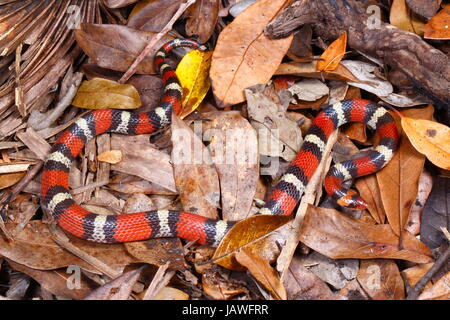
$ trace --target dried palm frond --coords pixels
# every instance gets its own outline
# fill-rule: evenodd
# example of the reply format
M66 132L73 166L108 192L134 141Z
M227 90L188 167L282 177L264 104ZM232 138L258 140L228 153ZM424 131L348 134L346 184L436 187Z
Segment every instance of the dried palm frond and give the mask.
M26 126L25 120L32 110L44 110L53 102L59 83L71 66L83 53L77 45L73 36L74 30L82 22L101 23L100 13L101 5L100 0L70 0L66 1L54 0L2 0L0 4L0 141Z

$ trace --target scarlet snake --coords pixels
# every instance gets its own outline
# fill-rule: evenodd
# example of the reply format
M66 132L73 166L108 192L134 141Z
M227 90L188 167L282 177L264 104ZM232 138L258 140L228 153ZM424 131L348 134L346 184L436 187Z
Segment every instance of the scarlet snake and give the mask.
M153 133L169 124L173 109L177 114L181 108L182 90L174 71L165 61L165 57L176 47L205 48L190 40L174 40L165 44L157 53L154 61L156 69L162 76L165 87L161 105L153 111L146 113L134 113L121 110L107 109L91 111L80 118L59 137L53 146L44 167L41 184L41 198L42 206L64 230L80 238L96 242L109 243L135 241L158 237L178 237L204 244L216 246L234 223L210 219L184 211L160 210L118 215L100 215L89 212L74 202L69 189L69 173L72 163L87 142L95 136L107 132L126 134L136 134ZM326 108L317 115L305 137L301 148L285 174L274 188L265 205L260 211L261 214L277 214L290 215L296 206L321 159L329 136L338 127L349 122L362 122L379 133L380 143L366 156L336 164L330 170L325 179L325 190L343 206L359 209L365 208L366 204L356 193L342 189L342 183L346 180L373 173L381 169L392 157L399 139L394 119L386 109L367 100L353 99L336 103Z

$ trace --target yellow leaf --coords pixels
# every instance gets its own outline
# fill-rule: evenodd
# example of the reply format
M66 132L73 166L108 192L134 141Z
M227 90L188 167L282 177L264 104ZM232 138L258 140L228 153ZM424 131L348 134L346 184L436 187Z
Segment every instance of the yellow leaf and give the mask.
M412 144L418 151L426 156L432 163L441 168L448 170L450 170L450 128L442 124L432 121L421 119L414 119L407 117L402 117L401 121L402 127Z
M406 4L405 0L394 0L391 7L390 14L390 23L395 26L401 29L409 32L414 33L422 37L424 33L423 28L424 25L423 18L411 11Z
M317 66L317 71L332 71L336 69L339 65L339 63L342 59L345 53L347 41L347 33L345 30L342 35L328 46L328 47L323 53L320 58L324 60L318 61Z
M178 65L176 71L177 76L183 89L183 94L182 109L179 116L182 119L195 110L200 104L210 88L209 73L211 62L212 51L207 51L193 50L184 56Z
M90 109L106 109L110 108L121 109L135 109L141 107L141 100L138 92L136 88L129 84L121 84L110 80L99 78L95 78L89 81L83 81L75 97L72 102L73 105L81 108Z
M98 161L113 164L119 163L123 159L123 155L121 150L110 150L103 152L97 156Z

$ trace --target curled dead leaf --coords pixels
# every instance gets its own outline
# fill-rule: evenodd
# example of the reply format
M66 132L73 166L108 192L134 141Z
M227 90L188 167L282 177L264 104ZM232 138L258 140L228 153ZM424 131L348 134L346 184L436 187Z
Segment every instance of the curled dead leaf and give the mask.
M281 227L293 219L289 216L269 215L258 215L240 221L232 227L222 240L215 252L213 259L215 263L229 269L241 271L246 269L235 259L234 255L238 249L245 247L252 251L261 254L261 245L271 232Z
M335 70L338 66L343 57L344 57L347 43L347 33L348 32L344 31L341 36L331 43L323 53L320 57L323 60L318 61L317 66L317 70L322 71L331 71Z

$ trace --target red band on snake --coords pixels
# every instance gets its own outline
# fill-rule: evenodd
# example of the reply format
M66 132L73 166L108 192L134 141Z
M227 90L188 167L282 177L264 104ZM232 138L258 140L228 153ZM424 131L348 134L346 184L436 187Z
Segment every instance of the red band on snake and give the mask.
M208 219L199 215L183 211L163 210L117 215L100 215L89 212L75 202L69 190L69 171L75 158L90 139L97 135L107 132L131 135L157 132L170 123L172 110L179 113L181 106L182 90L174 71L164 60L174 47L187 47L204 50L205 48L190 40L174 40L164 45L157 53L154 60L156 69L162 76L165 87L161 105L153 111L146 113L136 113L120 110L95 110L84 115L63 133L55 143L44 166L41 186L41 199L43 208L51 215L61 228L80 238L101 243L112 243L134 241L160 237L177 237L207 245L216 246L235 222ZM386 165L392 157L398 142L398 135L394 119L386 109L367 100L353 99L336 103L327 107L317 115L305 137L301 148L285 174L275 186L264 207L260 210L260 214L278 214L289 215L293 212L314 172L321 161L328 138L335 129L348 122L361 122L376 130L380 138L379 144L366 156L336 164L329 171L325 179L325 191L342 206L359 209L365 208L367 204L353 191L343 189L342 183L347 180L376 172Z

